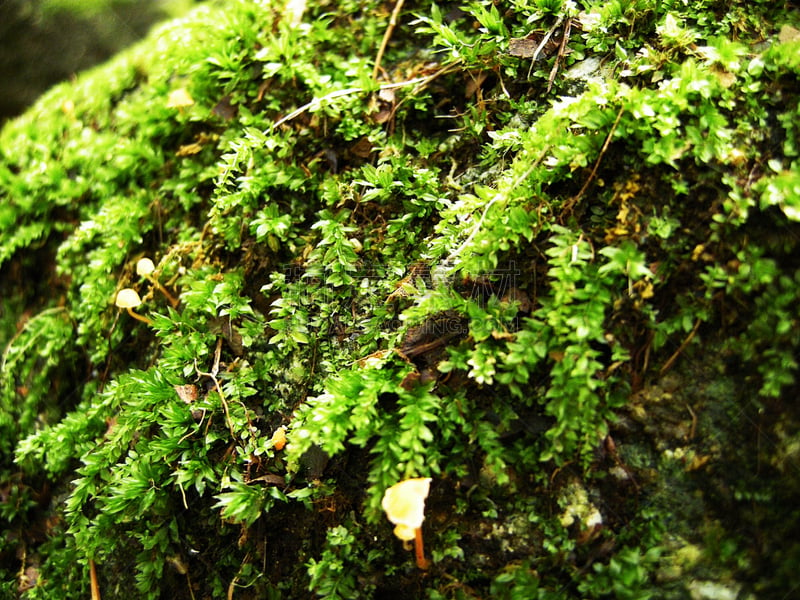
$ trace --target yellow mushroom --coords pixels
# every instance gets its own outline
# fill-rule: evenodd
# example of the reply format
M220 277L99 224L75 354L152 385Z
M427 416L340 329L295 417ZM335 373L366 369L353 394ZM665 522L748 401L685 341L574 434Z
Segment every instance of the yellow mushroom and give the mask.
M116 296L115 303L117 307L126 309L130 316L149 325L152 325L152 321L148 318L138 314L133 311L134 308L142 304L141 299L136 291L130 288L124 288L119 291Z
M394 534L404 542L415 541L415 555L417 566L422 569L428 569L429 563L424 556L424 551L421 526L424 519L425 500L428 496L431 478L415 478L402 481L387 489L382 500L382 506L389 520L395 525Z
M152 260L146 257L140 259L137 263L136 271L138 275L148 278L151 276L155 269L155 266Z
M155 271L155 266L153 262L150 258L144 257L137 262L136 271L138 275L143 277L148 280L151 284L167 298L173 308L177 307L179 303L179 300L172 296L158 281L153 275Z
M171 91L167 98L166 107L169 108L177 108L180 110L185 107L193 105L194 101L188 91L184 87Z
M277 451L282 450L285 446L287 442L286 428L282 426L276 429L271 438L273 444L273 448Z

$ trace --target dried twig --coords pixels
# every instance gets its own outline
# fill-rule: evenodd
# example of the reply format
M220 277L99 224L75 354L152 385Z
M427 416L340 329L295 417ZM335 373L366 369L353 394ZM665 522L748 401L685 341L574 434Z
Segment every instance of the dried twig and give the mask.
M277 121L272 125L271 129L275 129L281 125L296 118L307 111L322 105L327 101L354 94L370 91L362 87L352 87L332 92L320 98L316 98L288 114ZM461 64L457 62L445 67L428 76L415 78L410 80L380 85L377 89L384 90L397 89L405 87L414 86L423 87L440 76L451 72Z
M546 92L549 93L551 90L560 64L565 52L567 42L569 41L572 19L567 19L558 52L549 76Z
M227 425L233 439L238 439L236 435L230 415L229 407L224 395L217 376L219 370L222 342L222 338L219 338L215 349L214 362L211 372L204 372L200 371L195 360L195 369L198 375L209 377L212 381L221 401L223 408Z
M239 570L231 581L228 587L227 594L227 600L233 600L235 590L237 586L238 581L242 573L243 567L250 562L252 553L248 552L245 557L240 566Z
M564 207L563 212L567 212L571 210L577 202L581 199L596 176L599 166L609 146L625 108L621 108L618 112L615 120L607 136L590 174L579 192L572 198L568 201Z
M90 580L91 600L101 600L98 581L97 577L95 563L91 558L89 561L90 575Z
M405 0L397 0L397 1L390 17L389 23L383 38L376 57L372 77L377 80L380 69L381 62L386 48L394 30L397 24L398 17Z
M659 376L663 376L673 365L679 356L686 348L696 334L701 323L699 318L691 331L678 348L662 366L659 372Z
M695 437L698 423L698 419L696 414L687 402L685 405L692 418L690 430L688 435L686 439L689 441L693 440Z
M552 36L563 21L563 17L559 17L556 22L551 28L543 37L541 41L531 56L531 62L528 73L528 79L530 79L533 67L537 60L539 55L547 44Z

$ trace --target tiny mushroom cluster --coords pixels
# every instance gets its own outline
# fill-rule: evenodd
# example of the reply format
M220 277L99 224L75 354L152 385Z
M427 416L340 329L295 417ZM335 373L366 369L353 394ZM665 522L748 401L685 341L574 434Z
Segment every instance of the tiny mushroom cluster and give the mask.
M405 542L415 541L415 556L417 566L422 570L429 568L429 561L425 558L421 528L424 518L425 500L428 496L431 480L430 478L414 478L399 482L386 490L382 502L382 506L389 520L395 525L394 533L397 537Z
M126 309L130 316L149 325L152 325L152 320L133 311L133 309L141 305L142 300L137 291L131 288L123 288L116 293L115 301L115 305L120 308ZM152 284L155 289L162 293L169 302L173 308L177 307L180 301L170 294L160 283L154 275L155 269L155 265L151 259L144 257L137 262L136 269L137 275L143 277Z

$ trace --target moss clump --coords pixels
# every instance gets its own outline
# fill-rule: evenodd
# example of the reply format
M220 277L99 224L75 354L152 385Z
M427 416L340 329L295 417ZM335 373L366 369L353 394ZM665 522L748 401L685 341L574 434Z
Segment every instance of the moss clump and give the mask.
M778 597L797 586L797 545L777 547L796 516L798 415L796 409L799 184L797 131L800 34L795 15L768 2L521 2L441 8L421 1L403 8L377 70L375 63L394 6L378 2L308 2L301 15L270 2L232 0L204 6L102 67L52 91L0 133L0 336L4 349L0 395L0 504L6 525L0 544L2 586L27 597L86 597L94 579L105 596L247 597L638 598L719 590ZM424 575L394 538L379 506L385 489L410 476L433 478L423 527L432 565ZM140 293L142 323L113 305L123 287ZM135 271L143 256L156 266L146 277Z

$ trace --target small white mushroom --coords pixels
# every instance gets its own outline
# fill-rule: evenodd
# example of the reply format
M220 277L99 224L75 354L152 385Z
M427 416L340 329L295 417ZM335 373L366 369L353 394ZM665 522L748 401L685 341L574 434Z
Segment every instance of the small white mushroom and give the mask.
M155 266L153 262L150 258L144 257L137 262L136 270L137 274L144 277L149 279L152 275L155 270Z
M137 292L130 288L124 288L119 291L116 296L115 303L117 307L126 309L130 316L149 325L152 325L152 321L148 318L138 314L133 311L133 308L137 307L142 304L141 298Z
M155 266L153 262L150 258L144 257L137 262L136 269L137 275L145 278L159 291L167 298L173 308L177 307L179 303L179 300L172 296L158 281L153 275L155 271Z

